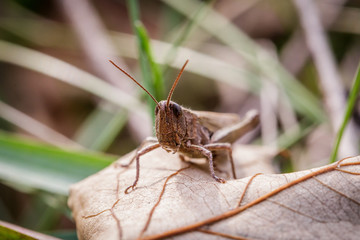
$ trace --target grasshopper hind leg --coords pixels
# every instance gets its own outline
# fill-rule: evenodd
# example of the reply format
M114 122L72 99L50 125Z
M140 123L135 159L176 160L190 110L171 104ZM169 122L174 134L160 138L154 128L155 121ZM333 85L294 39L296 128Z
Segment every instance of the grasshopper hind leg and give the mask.
M190 150L204 156L208 159L209 163L209 168L211 175L217 182L223 183L227 182L224 179L217 176L216 176L214 168L213 157L211 150L206 147L207 145L204 146L191 144L187 146L188 150ZM209 144L210 146L211 148L213 144Z
M216 161L216 160L218 157L216 153L213 153L213 157L214 159L213 164L215 172L216 172L226 175L226 178L229 178L230 176L229 172L223 169L218 167Z
M217 151L222 150L227 152L228 153L228 157L230 161L232 172L233 178L235 179L237 178L236 175L234 163L232 155L232 149L231 144L227 143L211 143L204 146L205 148L211 151Z

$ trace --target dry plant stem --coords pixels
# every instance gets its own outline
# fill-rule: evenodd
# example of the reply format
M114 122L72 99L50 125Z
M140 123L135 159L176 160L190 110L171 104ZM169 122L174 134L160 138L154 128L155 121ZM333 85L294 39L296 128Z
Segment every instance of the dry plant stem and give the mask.
M310 55L310 52L306 46L305 37L298 27L294 32L291 37L287 42L283 49L280 57L282 63L286 68L290 72L295 75L302 69ZM319 6L321 20L325 29L329 29L337 19L340 14L343 10L343 6L346 0L334 0L330 3L322 2L318 1Z
M49 127L34 119L12 107L0 101L0 117L6 120L27 132L40 139L55 146L62 148L83 149L82 146L63 135L57 132Z
M90 1L86 0L80 1L62 0L58 2L63 8L78 38L89 61L99 75L105 80L120 88L129 90L129 87L126 88L126 81L118 81L118 76L116 72L112 71L111 66L108 66L107 59L112 56L115 56L117 52L116 48L112 45L111 40L107 37L108 35L106 30L98 14ZM118 63L125 68L127 68L125 62L118 58L117 59Z
M116 56L118 51L112 43L104 26L98 14L89 0L78 1L66 0L59 0L58 2L63 8L81 44L89 62L97 73L102 79L123 90L129 92L131 90L131 86L125 81L120 81L118 75L107 62L109 57ZM150 126L150 122L147 124L137 124L140 122L144 122L144 118L140 120L140 117L136 116L129 116L133 120L129 122L131 132L137 140L143 139L150 134L150 133L145 126ZM117 57L117 61L123 68L127 69L125 62L121 58Z
M158 234L141 238L146 240L155 239L159 239L166 238L196 230L201 227L208 225L213 224L219 221L229 218L238 214L249 208L254 206L279 193L288 188L319 175L332 171L337 170L341 166L349 166L360 165L360 162L352 162L341 164L341 162L347 158L323 168L316 171L303 176L280 187L266 194L243 206L229 211L217 216L189 225L171 230Z
M240 198L236 207L240 207L242 201L248 188L255 177L262 174L263 173L258 173L254 175L249 179L249 180L243 191L243 192Z
M196 231L212 235L217 236L224 237L229 239L242 240L246 240L249 238L245 238L231 235L223 233L216 232L204 229L197 229Z
M261 135L262 141L266 146L276 147L277 143L275 142L277 138L278 130L276 111L278 107L279 98L279 92L275 84L267 79L263 79L264 84L260 92L261 115L260 116Z
M314 60L319 76L321 87L324 94L326 107L331 120L331 123L334 133L338 130L344 115L344 111L346 102L344 94L344 89L341 82L340 74L338 73L334 58L332 55L326 36L325 32L321 24L318 11L314 1L310 0L294 0L304 30L307 43ZM351 134L355 132L354 127L350 124L343 137L339 156L343 157L357 154L357 143L355 135Z
M157 206L158 206L165 191L166 186L169 180L173 177L180 173L180 172L189 168L191 167L189 166L182 168L177 171L174 173L168 176L165 181L161 192L159 196L158 200L153 207L150 212L147 220L145 224L143 229L140 234L139 239L141 239L141 238L145 232L147 230L151 220L154 212Z

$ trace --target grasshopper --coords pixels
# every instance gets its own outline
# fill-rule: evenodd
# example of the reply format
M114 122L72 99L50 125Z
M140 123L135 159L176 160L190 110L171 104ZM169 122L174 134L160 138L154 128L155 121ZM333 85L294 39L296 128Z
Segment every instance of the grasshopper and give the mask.
M127 167L136 159L136 175L135 180L132 185L125 190L126 195L130 189L134 189L138 182L140 174L140 167L139 160L141 156L155 149L161 147L168 152L174 153L179 152L182 157L186 156L192 158L207 158L211 175L217 182L223 183L227 182L215 174L213 157L213 153L217 151L225 151L228 155L231 165L233 177L236 179L231 144L258 125L259 120L259 116L256 110L250 110L242 120L237 114L227 113L220 113L201 111L194 111L183 107L171 100L172 95L185 68L189 60L187 60L180 71L169 92L167 99L159 102L138 82L129 74L118 66L113 61L109 60L112 64L130 78L146 92L154 101L157 104L155 110L155 127L157 139L150 139L153 143L143 148L139 148L134 157L127 165L121 165Z

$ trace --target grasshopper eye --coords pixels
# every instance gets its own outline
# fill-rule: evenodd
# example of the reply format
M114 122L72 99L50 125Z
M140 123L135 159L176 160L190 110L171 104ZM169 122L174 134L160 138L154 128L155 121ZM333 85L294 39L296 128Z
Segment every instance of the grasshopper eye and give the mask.
M155 115L157 115L159 111L159 107L157 105L155 108Z
M176 117L180 117L182 115L182 111L181 107L177 104L171 104L170 106L173 112Z

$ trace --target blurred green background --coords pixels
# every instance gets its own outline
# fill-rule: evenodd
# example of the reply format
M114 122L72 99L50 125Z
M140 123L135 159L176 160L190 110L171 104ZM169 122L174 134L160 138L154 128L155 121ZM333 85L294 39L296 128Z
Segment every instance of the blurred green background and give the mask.
M360 57L360 2L356 0L283 1L271 0L233 0L211 1L187 0L138 1L106 0L82 1L60 0L1 0L0 6L0 220L61 238L76 239L75 227L66 204L69 186L109 165L113 161L137 147L148 136L153 135L154 102L127 77L107 61L112 60L144 85L158 101L166 98L169 89L186 59L190 60L173 96L173 100L191 109L244 114L250 109L258 109L261 114L261 125L254 133L241 141L277 149L280 154L274 163L283 171L295 171L329 163L339 129L345 129L344 119L351 120L344 132L338 154L332 153L333 160L358 154L359 126L360 122L356 88L352 88L356 76L360 82L360 75L357 71ZM0 227L0 236L8 236L9 231ZM349 103L348 98L354 105L354 112ZM348 104L348 114L343 118Z

